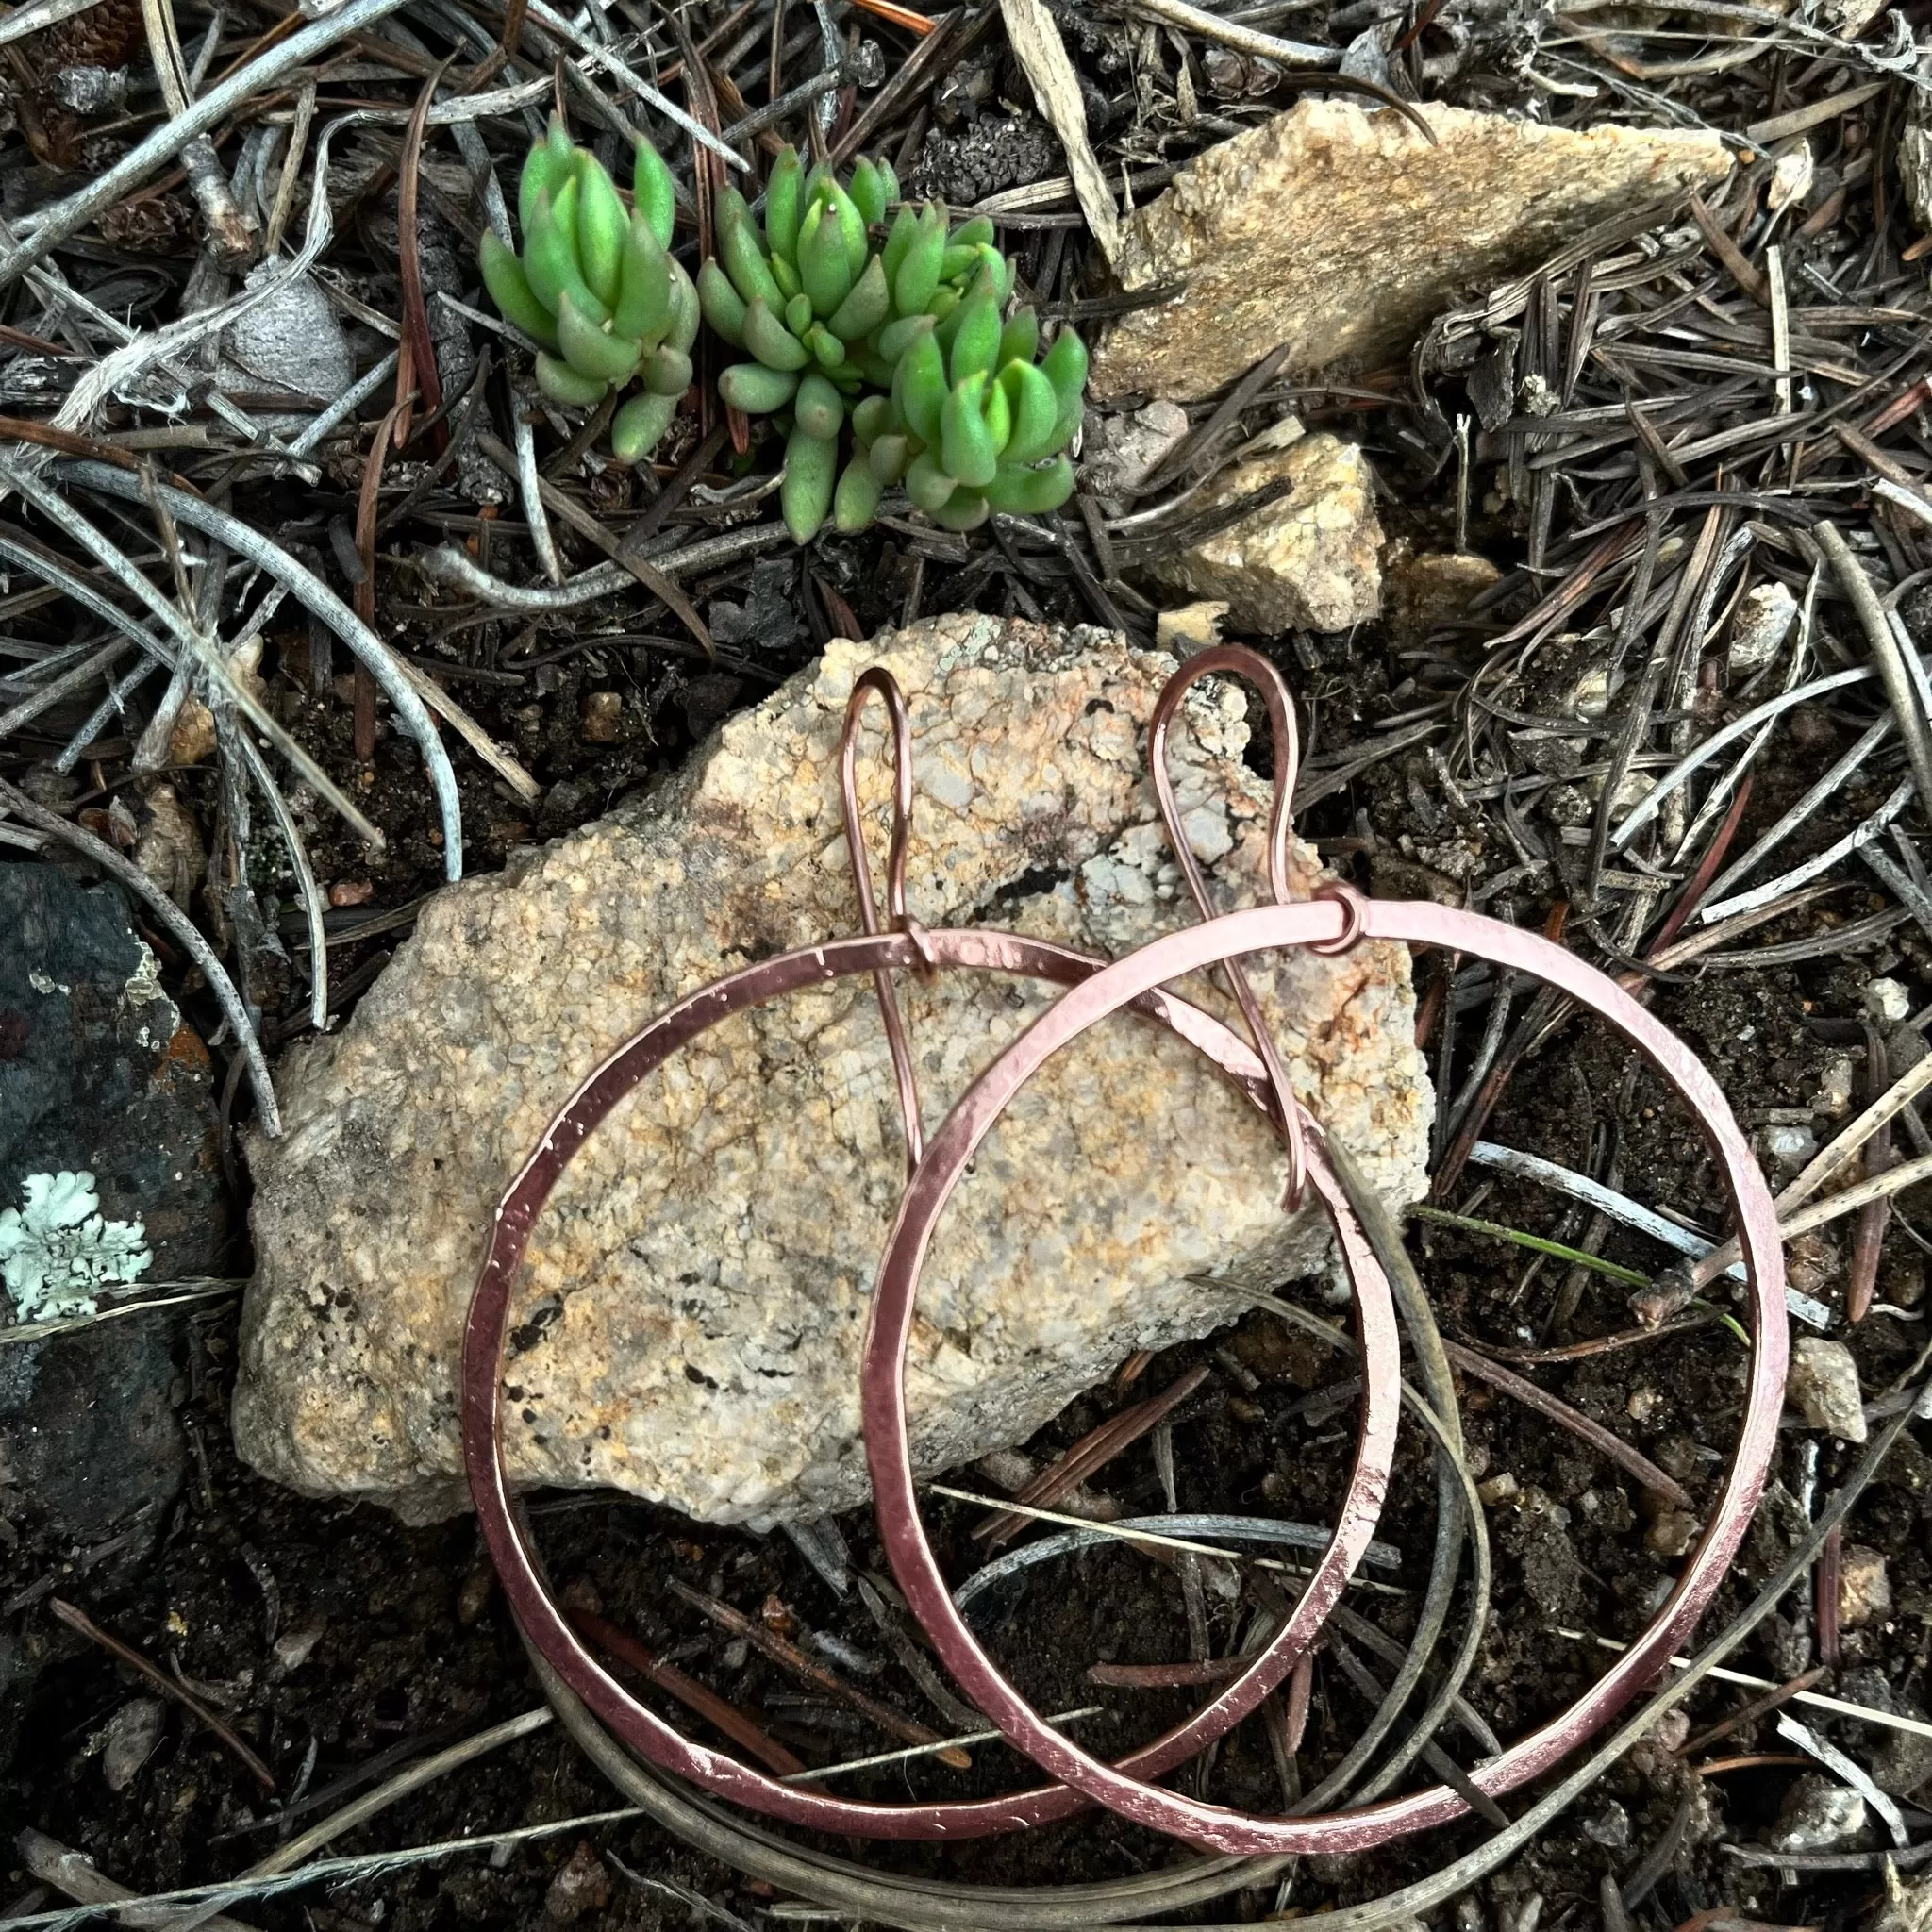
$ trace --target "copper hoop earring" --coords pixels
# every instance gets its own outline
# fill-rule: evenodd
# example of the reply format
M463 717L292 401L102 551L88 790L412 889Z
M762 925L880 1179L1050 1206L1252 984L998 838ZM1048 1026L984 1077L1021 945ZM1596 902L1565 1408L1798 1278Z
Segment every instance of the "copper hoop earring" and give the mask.
M1106 963L1066 947L988 930L901 930L837 940L757 962L690 994L627 1040L576 1088L501 1198L464 1326L462 1415L465 1472L486 1541L517 1623L528 1641L607 1726L647 1761L751 1809L816 1829L893 1839L960 1839L1029 1826L1074 1814L1090 1801L1061 1783L969 1803L895 1806L840 1799L780 1781L686 1737L632 1695L593 1656L551 1597L503 1469L501 1355L515 1277L538 1214L578 1148L617 1103L675 1051L729 1015L803 988L870 972L894 1017L889 973L937 967L1009 974L1075 986L1102 971ZM1307 1171L1328 1206L1355 1292L1364 1367L1361 1434L1336 1526L1296 1608L1270 1649L1236 1684L1185 1723L1122 1760L1124 1766L1155 1775L1185 1760L1225 1731L1287 1673L1357 1565L1373 1535L1392 1464L1399 1397L1399 1348L1391 1287L1324 1160L1311 1154ZM1221 1070L1271 1119L1275 1090L1261 1058L1218 1021L1154 986L1124 1004L1167 1026ZM841 741L847 821L863 919L877 921L851 786L853 734L868 690L885 696L895 730L898 802L910 808L909 733L895 688L882 672L855 690ZM903 912L904 814L899 812L888 869L888 908L910 928ZM910 1145L919 1126L909 1061L894 1058Z
M1707 1607L1743 1535L1774 1447L1788 1357L1783 1262L1774 1205L1717 1083L1687 1047L1607 977L1548 941L1481 916L1427 904L1370 901L1347 889L1314 900L1233 911L1154 941L1080 984L1042 1015L963 1094L932 1140L905 1194L875 1280L865 1341L862 1419L878 1523L896 1580L954 1679L1006 1737L1044 1771L1131 1820L1218 1852L1245 1855L1331 1853L1367 1848L1466 1813L1469 1804L1447 1785L1357 1809L1307 1818L1247 1814L1165 1790L1094 1758L1044 1722L1008 1682L957 1612L919 1516L906 1434L903 1364L923 1266L939 1218L971 1158L1022 1087L1051 1056L1106 1016L1188 973L1284 947L1336 944L1350 935L1438 945L1540 975L1606 1018L1644 1054L1695 1112L1725 1174L1754 1306L1752 1368L1745 1417L1719 1507L1667 1601L1607 1673L1561 1717L1542 1725L1469 1775L1491 1798L1542 1773L1611 1718L1653 1679ZM1267 691L1280 680L1265 658L1222 651L1214 668L1240 668ZM1221 1700L1225 1705L1264 1674L1274 1647Z

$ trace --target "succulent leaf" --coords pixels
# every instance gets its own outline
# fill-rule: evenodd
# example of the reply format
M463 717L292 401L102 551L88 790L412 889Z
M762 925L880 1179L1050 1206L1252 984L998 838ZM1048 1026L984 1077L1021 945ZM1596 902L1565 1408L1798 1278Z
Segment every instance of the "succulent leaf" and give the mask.
M682 396L691 386L693 376L693 365L688 354L664 342L644 358L642 370L647 391L652 394L675 399Z
M837 473L837 439L813 435L800 424L793 428L787 441L784 475L780 490L780 508L788 527L795 541L802 545L809 542L823 525L832 501Z
M910 207L902 207L893 221L880 256L889 285L894 285L900 264L919 233L919 217Z
M959 483L978 488L991 481L996 472L998 452L984 410L984 396L989 381L983 370L969 376L949 391L941 409L941 452L944 469Z
M929 331L916 338L898 364L903 381L894 385L898 406L911 431L924 442L937 445L941 439L941 418L947 392L943 360L933 334Z
M788 143L772 166L766 188L764 228L772 258L795 263L798 230L802 206L803 169L796 149Z
M908 316L927 310L940 285L940 269L945 247L944 222L936 207L929 203L918 219L916 230L892 277L893 305L900 316Z
M842 533L850 534L863 529L871 523L879 504L883 487L871 467L866 453L858 452L849 460L837 484L833 508L835 526Z
M719 203L717 225L719 255L734 286L746 304L761 298L774 313L783 307L783 298L772 274L741 193L728 187Z
M844 421L844 400L823 374L813 370L800 379L793 405L795 422L811 436L824 439L835 439Z
M552 357L546 352L540 352L536 359L536 375L539 387L552 401L570 407L590 407L602 400L609 386L608 382L581 375L567 363Z
M990 283L983 276L961 308L948 354L948 373L954 386L974 374L990 375L995 367L1001 333L999 307Z
M985 487L985 499L992 510L1009 514L1032 515L1044 514L1061 507L1073 493L1074 475L1071 463L1063 453L1038 468L1001 462L992 481Z
M568 290L560 301L558 319L558 339L564 361L580 376L605 384L627 382L636 371L641 344L634 339L618 336L585 317Z
M1001 333L997 362L1002 371L1014 361L1029 365L1035 360L1039 341L1039 325L1037 313L1029 305L1016 309L1007 320Z
M773 314L762 299L755 299L745 308L742 333L743 346L764 365L773 370L797 372L807 367L811 358L806 345Z
M941 528L958 532L971 531L986 521L991 509L990 502L981 490L962 487L955 491L933 514L934 520Z
M612 453L621 463L634 463L648 456L667 431L676 412L676 396L646 392L632 398L620 407L612 420L610 434Z
M914 456L908 465L904 479L907 491L915 506L930 514L938 510L951 496L956 487L956 480L942 466L933 449L925 449Z
M865 397L851 412L855 439L870 445L891 429L892 408L889 398L881 394Z
M874 440L869 446L868 458L874 474L882 486L896 482L904 475L910 458L908 439L901 432L889 432Z
M748 309L715 258L708 258L701 267L696 286L705 319L715 332L733 347L745 348L743 330Z
M642 213L661 247L668 250L672 244L675 217L675 189L671 172L654 144L644 138L638 136L634 158L633 197L636 212Z
M793 375L769 369L760 363L737 363L726 368L719 377L719 392L725 403L749 414L770 414L789 405L798 388L798 378Z
M833 334L847 343L865 338L885 322L891 308L891 293L881 260L875 255L866 265L848 294L831 314L827 325Z
M501 315L544 348L555 347L556 316L540 302L516 254L486 228L481 239L480 260L485 284Z
M686 271L673 258L670 261L671 314L664 337L668 345L689 355L695 343L701 317L700 306L694 286Z
M576 232L578 260L587 285L608 308L615 305L624 257L629 238L629 217L608 173L595 158L585 152L575 177L578 202Z
M879 332L876 345L878 354L889 363L896 364L907 349L921 335L928 332L935 326L932 316L921 313L904 317L887 324Z
M867 158L860 158L853 168L847 192L868 226L881 225L885 218L887 196L885 180L878 167Z
M828 318L845 299L851 289L852 274L838 219L822 202L809 210L801 225L799 244L799 270L804 291L810 299L815 315Z
M669 259L645 217L633 214L627 225L612 313L613 328L619 333L641 340L660 336L670 318L671 283Z
M999 385L1008 401L1011 416L1011 432L1002 455L1004 466L1034 462L1052 450L1060 404L1050 379L1040 367L1028 361L1012 360L1000 371Z
M864 270L870 248L866 219L850 194L834 181L830 184L825 202L836 219L845 248L848 275L855 283Z

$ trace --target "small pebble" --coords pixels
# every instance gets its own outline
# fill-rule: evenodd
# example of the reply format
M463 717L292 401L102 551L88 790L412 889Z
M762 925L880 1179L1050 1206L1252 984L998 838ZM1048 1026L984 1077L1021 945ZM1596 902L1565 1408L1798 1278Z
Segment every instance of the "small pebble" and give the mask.
M1835 1118L1847 1112L1852 1099L1855 1075L1853 1063L1849 1056L1838 1056L1826 1063L1809 1105L1814 1112Z
M276 1637L273 1649L277 1663L284 1672L293 1672L308 1659L326 1632L326 1621L315 1616L283 1631Z
M1652 1422L1662 1407L1662 1398L1659 1391L1648 1386L1641 1385L1632 1390L1626 1400L1626 1412L1631 1419L1641 1424Z
M1893 1598L1884 1556L1868 1546L1849 1545L1841 1551L1840 1577L1840 1616L1842 1626L1854 1627L1890 1616L1893 1607Z
M1733 625L1727 652L1727 666L1733 676L1745 676L1764 667L1777 653L1790 631L1797 611L1797 602L1790 590L1782 584L1771 583L1753 588L1740 602Z
M373 898L375 891L373 883L361 880L334 882L328 889L328 900L331 907L339 908L351 908L364 904Z
M192 766L208 758L215 749L215 726L211 710L198 699L189 696L183 703L171 730L167 751L168 762L175 766Z
M1795 1167L1809 1159L1818 1149L1817 1136L1809 1126L1779 1123L1760 1128L1757 1138L1760 1157L1766 1163Z
M1845 1344L1820 1336L1800 1336L1793 1343L1787 1389L1788 1398L1813 1428L1823 1429L1850 1443L1863 1443L1868 1437L1858 1374L1854 1357Z
M612 1884L608 1871L587 1841L581 1841L552 1880L546 1891L543 1909L546 1919L562 1924L572 1923L587 1910L601 1910L609 1901Z
M1645 1531L1644 1545L1655 1555L1665 1557L1674 1557L1683 1555L1694 1541L1700 1526L1697 1518L1689 1511L1667 1508L1659 1513Z
M619 736L623 712L623 698L620 692L609 691L589 692L583 703L581 736L585 742L601 743L614 742Z
M1480 1484L1477 1491L1480 1500L1487 1506L1492 1507L1513 1499L1520 1491L1519 1480L1509 1472L1503 1472Z
M122 1705L105 1728L102 1757L103 1774L110 1791L125 1791L142 1770L159 1741L166 1716L165 1706L158 1698L141 1697Z
M1874 1021L1885 1026L1896 1025L1907 1018L1911 1009L1911 999L1907 991L1898 980L1881 976L1871 979L1864 988L1863 1000L1867 1011Z
M1799 1776L1786 1796L1777 1823L1767 1835L1767 1843L1777 1852L1821 1852L1838 1849L1857 1837L1866 1825L1866 1806L1863 1797L1821 1774L1807 1773Z
M1612 1800L1606 1803L1601 1809L1584 1819L1582 1826L1585 1835L1597 1844L1610 1850L1626 1849L1631 1842L1631 1827L1628 1814L1623 1806Z
M481 1617L489 1603L494 1585L494 1573L487 1564L478 1564L467 1573L458 1591L456 1608L458 1624L465 1627L472 1625Z

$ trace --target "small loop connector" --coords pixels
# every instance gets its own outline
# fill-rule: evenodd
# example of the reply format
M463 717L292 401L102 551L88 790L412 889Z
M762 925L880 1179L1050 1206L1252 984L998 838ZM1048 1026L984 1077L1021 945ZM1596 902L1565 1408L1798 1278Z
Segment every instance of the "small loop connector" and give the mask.
M888 708L892 738L894 780L893 815L887 866L887 904L893 929L903 929L908 916L905 879L913 800L913 786L909 720L904 697L896 680L883 667L872 666L858 676L846 708L840 741L840 791L849 862L860 908L862 929L869 937L880 931L877 910L867 858L855 774L858 727L869 695L877 694Z
M870 695L879 695L889 713L893 749L894 789L892 824L887 862L887 903L892 929L908 935L917 956L919 975L930 978L938 965L928 936L908 911L905 879L913 800L911 737L908 709L898 682L882 666L872 666L858 675L846 708L840 741L840 794L850 868L859 907L862 930L869 937L880 933L878 914L867 857L857 785L856 759L858 726ZM880 967L873 974L894 1074L909 1176L918 1164L924 1145L919 1098L902 1018L889 972Z
M1150 721L1149 763L1162 819L1182 873L1204 920L1216 915L1187 836L1167 764L1166 748L1171 723L1188 691L1204 676L1218 673L1241 675L1257 691L1268 713L1274 744L1274 802L1271 813L1266 865L1274 903L1287 905L1292 897L1288 872L1288 849L1292 827L1291 804L1299 768L1299 740L1291 698L1277 668L1257 653L1239 645L1220 645L1189 658L1162 690Z
M1333 880L1319 886L1311 895L1313 899L1333 901L1342 908L1344 921L1341 933L1333 940L1310 942L1307 950L1324 957L1333 957L1347 953L1361 940L1366 926L1366 908L1363 896L1356 887L1346 881Z
M1292 795L1299 767L1299 741L1291 698L1278 670L1259 654L1241 646L1223 645L1202 651L1185 661L1161 691L1150 721L1149 765L1161 817L1178 864L1204 922L1217 916L1186 830L1166 761L1169 726L1188 690L1202 677L1216 673L1240 675L1257 689L1268 712L1274 743L1274 792L1269 827L1266 867L1275 904L1288 905L1291 898L1288 871ZM1301 1112L1257 998L1240 962L1230 958L1221 965L1266 1072L1274 1115L1286 1145L1288 1171L1283 1204L1290 1213L1300 1208L1306 1184L1307 1158Z

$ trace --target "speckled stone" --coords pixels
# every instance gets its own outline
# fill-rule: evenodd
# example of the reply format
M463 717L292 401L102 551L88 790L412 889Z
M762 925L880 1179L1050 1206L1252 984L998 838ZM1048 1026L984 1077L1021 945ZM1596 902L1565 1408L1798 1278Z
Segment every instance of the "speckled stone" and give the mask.
M1203 508L1218 508L1272 488L1282 492L1272 502L1186 551L1152 565L1152 574L1178 590L1227 604L1229 621L1240 630L1271 637L1297 628L1333 633L1376 618L1382 604L1378 554L1382 540L1367 463L1359 447L1318 431L1234 465L1212 488Z
M856 927L835 791L837 730L857 673L883 661L908 693L920 785L908 878L913 911L930 926L986 921L1116 955L1186 921L1143 767L1146 718L1174 660L1099 631L1062 632L967 614L847 643L722 727L680 773L609 818L438 896L343 1033L291 1055L279 1075L286 1138L252 1143L258 1273L246 1302L234 1424L245 1458L305 1492L373 1496L416 1517L456 1506L458 1339L493 1202L580 1076L667 1003L738 964ZM904 1174L892 1080L869 979L851 979L724 1023L647 1080L588 1142L538 1223L515 1312L508 1457L521 1481L616 1487L713 1521L766 1524L849 1506L865 1495L856 1367L868 1291ZM908 1375L915 1458L931 1471L1022 1440L1134 1350L1211 1331L1226 1318L1190 1277L1282 1280L1326 1265L1326 1227L1280 1215L1281 1158L1253 1113L1179 1043L1123 1015L1058 1055L1014 1104L943 1217L923 1288ZM1432 1096L1416 1051L1406 952L1378 942L1334 960L1303 954L1255 970L1299 1082L1391 1199L1420 1194ZM1219 683L1193 695L1173 750L1193 843L1229 905L1256 897L1267 791L1244 767L1245 699ZM958 974L902 988L928 1125L1052 997L1035 985ZM888 781L874 734L862 782L882 810ZM1298 846L1293 874L1306 891L1318 865Z
M1428 103L1419 108L1438 136L1434 147L1401 115L1342 99L1307 99L1252 130L1208 147L1153 202L1125 220L1116 273L1128 291L1185 282L1176 299L1121 317L1101 343L1092 370L1093 394L1103 400L1129 393L1188 401L1211 394L1282 342L1288 345L1285 375L1365 368L1400 357L1436 313L1532 266L1597 222L1654 205L1663 213L1688 191L1709 191L1732 166L1716 134L1609 126L1570 130Z

